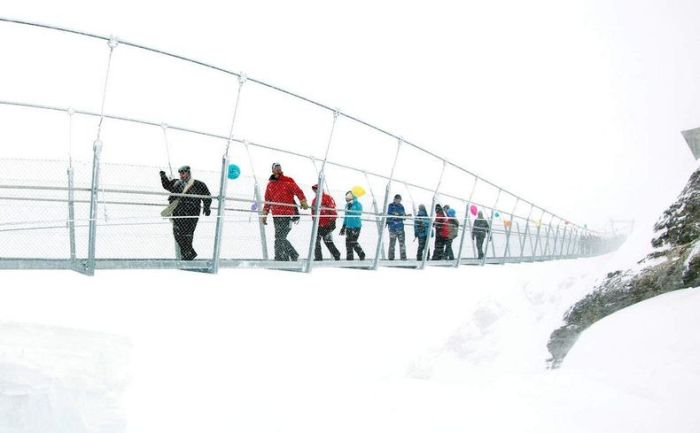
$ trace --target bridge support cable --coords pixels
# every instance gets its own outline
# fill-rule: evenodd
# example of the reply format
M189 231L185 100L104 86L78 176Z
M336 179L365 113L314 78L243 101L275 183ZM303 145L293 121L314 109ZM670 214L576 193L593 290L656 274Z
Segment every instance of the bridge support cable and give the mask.
M316 195L316 204L312 210L312 223L311 238L309 242L309 246L307 255L307 259L303 271L307 273L311 271L312 268L313 258L318 232L324 187L325 179L325 168L331 144L332 144L334 133L338 117L339 117L337 110L333 114L332 124L321 169L318 176Z
M169 170L170 178L174 178L174 173L172 167L170 153L170 140L169 142L167 131L169 127L166 123L161 123L160 126L162 132L167 161ZM174 255L177 260L181 259L179 246L176 240L173 238L173 249ZM170 223L173 227L175 223L173 218L170 219Z
M471 234L471 227L469 223L469 211L470 205L474 195L479 181L479 177L474 177L474 182L468 199L465 206L465 214L462 225L462 233L460 238L458 254L457 255L454 266L457 267L460 265L463 254L463 250L464 242L467 231Z
M528 213L527 217L525 221L526 223L524 231L522 235L522 241L520 244L520 257L522 258L524 255L526 245L528 241L532 213L534 209L534 205L530 204L530 209Z
M90 209L88 247L88 257L84 272L88 275L94 275L95 268L97 211L99 181L100 171L100 161L103 144L101 137L102 125L105 117L104 112L110 73L111 64L114 50L118 44L116 37L111 37L108 43L109 51L106 71L102 95L102 99L100 113L100 118L98 124L96 138L93 144L93 157L91 187Z
M367 171L363 170L362 172L365 178L372 200L372 204L376 222L378 233L378 237L380 236L383 229L381 226L381 216L380 218L381 213L378 208L378 205L376 199ZM381 259L385 259L385 251L383 247L380 250Z
M246 81L246 75L240 75L238 78L238 84L231 123L224 153L222 156L222 166L220 176L220 180L216 222L215 235L212 260L209 272L214 274L218 273L220 261L221 249L221 245L223 233L226 199L226 195L228 180L228 162L230 146L231 144L239 106L242 88Z
M537 209L541 211L541 213L536 225L537 226L537 230L535 236L535 242L533 250L534 251L533 256L535 257L539 257L537 251L538 253L538 247L540 244L540 237L541 231L542 219L544 215L544 210L539 208Z
M438 192L441 186L443 178L447 164L447 162L443 160L443 163L440 175L435 189L433 192L429 222L429 234L431 233L436 214L435 213L435 207L437 199ZM421 270L425 268L425 265L428 258L428 252L429 248L430 236L428 236L419 268ZM437 239L437 232L436 237Z
M567 238L567 236L568 225L565 221L564 228L562 234L558 257L563 257Z
M560 220L557 224L556 229L552 243L552 248L549 256L551 260L552 259L557 256L556 255L557 247L557 242L559 238L559 233L561 222Z
M308 103L337 114L394 139L401 140L406 144L429 156L442 161L462 172L475 177L475 174L453 162L448 161L419 145L404 139L397 135L344 112L334 109L329 106L278 87L266 82L249 77L245 77L245 74L233 71L198 60L179 55L162 50L122 40L118 43L142 50L176 59L240 78L243 77L247 80L262 86ZM52 30L90 38L113 42L115 38L70 29L61 27L14 19L0 17L0 22L8 23ZM496 188L500 187L489 181L482 178L483 182ZM510 195L518 196L503 188L499 188ZM529 203L526 199L521 201Z
M503 190L499 188L495 202L491 210L489 225L488 237L486 241L484 249L484 253L480 264L483 266L485 263L487 255L489 242L491 244L492 250L494 258L496 257L495 248L493 240L493 221L496 207L497 207L501 194Z
M377 269L380 255L383 250L383 236L385 231L384 228L386 225L387 218L388 204L391 186L399 156L402 144L402 140L397 140L397 147L389 178L386 185L383 206L381 213L379 228L380 228L376 246L374 260L372 266L373 271Z
M547 225L547 228L545 238L545 243L543 252L542 256L546 261L549 257L549 249L551 234L552 227L553 217L550 213L549 215L550 215L549 221Z
M171 163L170 148L168 136L167 131L169 126L165 123L161 123L160 125L163 136L164 147L166 152L166 156L169 170L170 178L174 178L174 174Z
M510 250L510 238L512 230L512 225L513 217L520 200L517 196L515 203L510 213L510 222L507 228L504 220L504 228L506 239L505 247L503 256L504 262L507 257L511 255Z

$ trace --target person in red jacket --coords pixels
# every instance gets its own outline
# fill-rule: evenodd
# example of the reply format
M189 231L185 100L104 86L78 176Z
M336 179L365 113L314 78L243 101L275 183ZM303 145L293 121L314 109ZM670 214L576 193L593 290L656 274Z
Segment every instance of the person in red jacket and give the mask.
M272 174L269 179L265 194L265 203L260 217L263 224L267 224L267 214L272 212L275 231L275 260L287 261L289 260L296 261L299 255L290 242L287 240L287 236L291 230L291 223L293 218L298 217L298 210L294 199L295 195L300 201L300 204L303 209L309 209L304 193L292 178L284 175L280 164L275 162L272 166Z
M336 221L337 215L336 208L336 204L333 198L329 195L323 192L321 202L318 230L315 246L315 260L319 261L323 260L321 246L320 242L322 238L324 243L335 260L340 260L340 253L333 241L332 234L336 227ZM316 198L314 197L311 208L313 213L316 208ZM313 185L314 196L317 193L318 185Z
M447 218L441 205L436 203L435 210L435 219L433 224L435 228L436 236L432 260L442 260L445 253L445 246L447 238L449 235L449 227Z

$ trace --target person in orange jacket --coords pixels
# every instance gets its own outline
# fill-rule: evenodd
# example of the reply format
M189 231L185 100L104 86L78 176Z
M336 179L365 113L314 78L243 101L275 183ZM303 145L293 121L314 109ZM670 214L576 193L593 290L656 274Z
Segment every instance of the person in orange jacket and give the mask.
M321 200L321 206L319 220L317 237L315 243L315 260L319 261L323 260L321 245L321 238L335 260L340 260L341 254L333 242L332 233L336 227L336 222L337 214L335 201L331 196L323 192ZM313 212L316 207L316 198L314 197L311 208ZM313 185L312 189L316 195L318 189L318 185Z
M287 236L291 230L291 223L293 219L298 218L298 209L294 197L298 198L303 209L309 209L304 193L291 177L285 176L280 163L272 163L272 174L269 179L265 194L265 203L260 217L263 224L267 224L267 214L272 212L275 231L275 260L288 261L296 261L299 255L291 243L287 240Z

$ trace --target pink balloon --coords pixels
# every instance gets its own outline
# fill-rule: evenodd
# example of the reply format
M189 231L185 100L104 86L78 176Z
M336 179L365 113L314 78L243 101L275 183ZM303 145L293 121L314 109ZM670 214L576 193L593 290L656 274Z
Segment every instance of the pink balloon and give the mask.
M475 205L471 205L470 207L470 211L472 215L476 216L477 214L477 206Z

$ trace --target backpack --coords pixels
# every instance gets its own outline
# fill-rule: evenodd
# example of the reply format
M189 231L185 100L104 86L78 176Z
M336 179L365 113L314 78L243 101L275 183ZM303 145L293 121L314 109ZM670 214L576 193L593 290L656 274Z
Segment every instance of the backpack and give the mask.
M447 238L450 239L454 239L458 236L459 230L459 222L454 218L449 220L449 233Z

